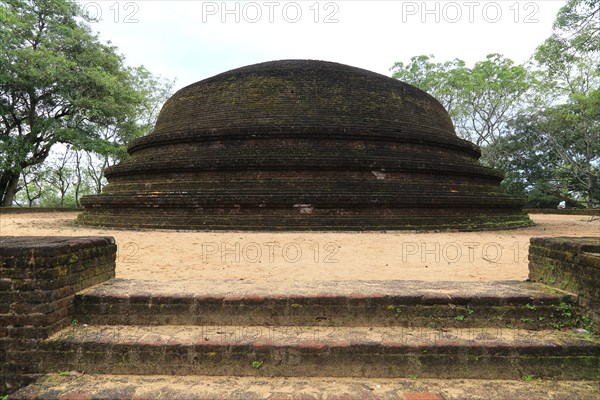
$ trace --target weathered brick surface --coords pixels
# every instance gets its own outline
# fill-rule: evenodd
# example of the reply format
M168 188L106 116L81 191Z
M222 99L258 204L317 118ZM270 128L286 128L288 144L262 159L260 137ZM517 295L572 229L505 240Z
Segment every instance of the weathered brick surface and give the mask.
M79 321L90 324L169 325L257 325L382 326L394 326L463 327L467 326L516 327L531 329L542 329L569 322L555 312L562 303L575 304L575 296L537 284L518 282L431 282L409 281L319 281L315 283L299 283L286 290L258 288L239 281L208 280L199 285L193 282L154 282L122 279L118 278L78 293L75 297L75 316Z
M305 60L286 60L253 65L226 72L186 87L171 97L162 108L153 133L132 142L128 149L131 160L110 168L106 172L109 183L101 195L84 197L81 201L87 210L78 217L83 224L184 229L304 230L454 229L469 230L510 228L530 225L531 221L522 210L523 200L508 194L500 188L501 173L479 164L480 150L473 144L457 137L449 115L437 100L415 87L383 75L335 63Z
M91 325L68 328L54 335L40 344L40 368L47 372L72 370L95 374L141 374L269 376L343 376L400 378L414 374L420 377L488 379L519 379L524 375L558 379L595 379L599 371L600 355L600 341L578 332L554 330L532 331L512 329L464 328L435 330L424 328L410 329L399 327L366 327L206 326L201 327L179 326L109 326ZM254 361L262 362L259 367L253 366Z
M0 348L2 352L0 376L1 392L10 392L22 385L29 382L38 371L38 350L40 342L71 323L73 316L73 300L76 292L114 277L115 271L116 243L112 237L0 237Z
M578 295L579 304L587 309L597 331L600 326L600 270L600 238L588 237L564 237L552 238L538 237L531 239L531 244L529 248L529 278L533 281L540 282L569 291Z

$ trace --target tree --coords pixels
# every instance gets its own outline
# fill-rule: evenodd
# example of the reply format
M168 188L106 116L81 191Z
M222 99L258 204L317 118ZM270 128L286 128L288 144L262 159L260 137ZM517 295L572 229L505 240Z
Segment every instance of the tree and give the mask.
M74 149L67 146L56 146L43 164L39 164L23 169L19 183L20 190L16 194L14 202L19 206L64 207L80 207L80 200L82 196L100 193L105 182L103 175L105 167L104 160L114 161L114 156L101 157L94 153Z
M60 208L65 206L65 200L69 191L72 187L74 183L72 178L74 173L73 169L68 166L75 153L70 151L67 149L52 167L49 174L46 176L46 180L49 185L58 191Z
M405 64L397 61L391 69L392 73L392 77L411 84L434 96L444 107L449 112L450 116L455 118L461 113L458 105L468 70L465 66L465 62L459 59L442 63L435 63L433 55L419 55L411 58L410 64Z
M5 0L0 7L0 206L12 205L22 171L28 167L43 163L56 143L70 144L77 148L106 153L107 144L100 132L111 128L119 139L117 147L132 138L147 132L147 127L138 122L138 111L149 106L148 93L157 81L143 68L128 68L114 47L100 42L85 23L85 17L77 4L68 0Z
M543 73L545 86L552 95L553 102L547 106L546 114L559 129L549 130L545 138L552 146L550 150L561 157L564 165L573 177L582 186L587 198L587 205L591 208L597 195L598 185L598 170L600 162L600 94L600 28L597 23L600 16L600 2L588 0L570 0L559 12L555 22L553 34L536 50L534 57ZM559 138L570 134L570 140L566 143Z
M40 165L34 165L22 171L22 191L24 198L27 202L27 206L31 207L43 196L44 192L43 184L45 171L41 170ZM15 202L20 205L20 204L17 198Z
M525 95L531 86L531 77L526 68L498 54L489 54L484 61L478 62L471 68L467 68L464 61L457 59L443 63L433 63L433 56L423 56L413 57L408 65L397 63L392 67L393 77L414 85L436 97L449 112L459 136L486 148L483 161L489 164L493 163L495 144L506 131L508 123L523 106Z
M600 200L598 189L600 185L600 48L600 2L596 0L568 0L558 13L551 36L535 50L534 61L520 66L498 54L487 55L487 59L468 69L460 59L444 63L435 63L432 56L413 57L408 65L396 63L392 69L394 77L415 85L435 96L448 109L459 136L474 142L482 148L482 161L503 170L507 174L503 184L511 193L577 200L585 199L588 207Z
M560 9L553 26L554 30L553 38L561 38L570 42L570 46L584 52L597 52L599 47L600 35L600 3L596 0L568 0L566 4Z
M499 156L495 167L506 171L505 186L511 193L526 194L533 194L538 197L548 197L565 200L577 200L586 199L588 207L592 207L593 200L598 200L598 193L593 190L600 179L600 171L598 167L600 160L600 139L592 142L586 140L584 132L579 129L577 121L581 117L572 104L563 104L547 108L532 114L522 114L511 123L511 133L501 139L497 147Z
M523 104L523 97L529 88L528 75L527 70L522 65L514 65L513 61L498 54L487 55L486 61L477 62L466 76L467 78L462 89L462 117L458 121L458 127L479 146L486 146L490 155L490 150L502 134L506 132L506 126L509 120L514 117Z

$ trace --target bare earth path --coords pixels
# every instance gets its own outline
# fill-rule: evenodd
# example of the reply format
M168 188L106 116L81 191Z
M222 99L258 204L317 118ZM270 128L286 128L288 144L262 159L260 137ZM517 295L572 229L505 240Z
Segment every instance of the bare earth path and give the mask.
M50 213L0 214L0 236L27 235L57 235L61 236L106 235L115 237L119 248L117 263L117 277L129 279L177 280L232 279L279 285L289 282L321 280L449 280L471 281L522 280L528 278L527 251L530 236L600 236L600 222L588 216L546 215L540 214L530 215L537 226L523 229L488 232L415 233L397 232L371 232L367 233L345 232L299 232L295 233L203 232L154 230L141 231L106 229L77 226L73 222L78 213Z

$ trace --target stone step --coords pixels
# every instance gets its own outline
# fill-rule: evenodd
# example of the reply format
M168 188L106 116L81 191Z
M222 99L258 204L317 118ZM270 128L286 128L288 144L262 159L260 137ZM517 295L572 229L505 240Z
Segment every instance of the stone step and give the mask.
M578 324L574 295L539 284L518 282L448 282L402 281L346 281L284 282L266 285L236 280L172 281L167 282L114 279L79 293L75 298L75 319L81 323L111 325L277 325L332 326L391 326L445 328L459 328L480 326L537 329L572 327Z
M416 376L411 379L311 378L278 378L187 376L85 375L77 378L52 374L42 377L35 383L10 396L10 400L49 399L90 399L103 400L126 399L175 399L200 400L229 399L262 400L272 399L285 400L421 400L584 400L596 399L600 388L599 382L587 381L540 381L533 377L525 377L520 380L444 380L422 379Z
M384 378L418 377L450 379L519 379L525 376L558 379L597 379L600 375L600 340L580 330L551 330L536 331L482 328L437 330L422 328L381 327L219 326L160 326L78 325L63 330L39 344L40 372L54 372L75 370L95 374L137 374L264 376L312 376Z

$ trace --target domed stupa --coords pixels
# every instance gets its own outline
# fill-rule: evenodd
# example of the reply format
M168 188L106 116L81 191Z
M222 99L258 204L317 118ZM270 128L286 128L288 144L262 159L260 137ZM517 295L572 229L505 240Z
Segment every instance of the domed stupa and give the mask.
M478 230L528 226L532 223L522 210L523 200L506 194L500 187L503 174L479 164L480 150L473 144L457 137L449 115L436 99L417 88L392 78L365 70L332 62L304 60L287 60L262 63L235 69L195 83L178 91L162 107L153 132L132 142L127 149L132 159L106 170L108 183L101 194L82 198L85 209L78 221L85 224L134 228L163 228L205 230Z

